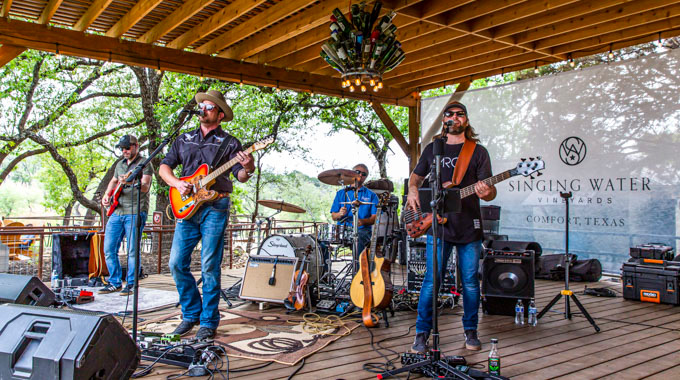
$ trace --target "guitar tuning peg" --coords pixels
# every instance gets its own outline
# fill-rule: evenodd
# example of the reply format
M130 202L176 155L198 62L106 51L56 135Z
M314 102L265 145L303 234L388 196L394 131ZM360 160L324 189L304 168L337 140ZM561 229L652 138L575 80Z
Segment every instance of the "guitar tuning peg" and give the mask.
M543 158L540 156L535 157L538 159L536 160L540 160Z
M533 175L534 174L530 175L530 179L532 179L533 181L534 177Z
M524 162L526 161L526 158L521 158L521 161Z
M534 157L529 157L530 162L531 161L534 161Z
M543 174L543 173L539 171L538 173L537 171L537 176L542 176Z

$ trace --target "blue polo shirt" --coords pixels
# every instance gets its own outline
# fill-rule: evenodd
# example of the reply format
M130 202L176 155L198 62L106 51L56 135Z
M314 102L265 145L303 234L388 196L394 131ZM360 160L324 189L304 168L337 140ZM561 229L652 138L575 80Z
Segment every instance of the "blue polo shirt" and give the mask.
M341 189L337 192L332 205L331 210L332 213L339 212L343 206L347 207L348 211L346 215L346 222L337 221L339 225L344 225L353 226L353 214L351 204L341 204L341 202L350 202L354 201L354 191ZM377 195L369 189L362 186L358 191L358 197L361 202L370 202L370 205L361 205L358 209L358 215L359 219L366 219L377 213L377 205L379 202ZM361 229L369 229L373 227L370 225L363 225L358 227Z

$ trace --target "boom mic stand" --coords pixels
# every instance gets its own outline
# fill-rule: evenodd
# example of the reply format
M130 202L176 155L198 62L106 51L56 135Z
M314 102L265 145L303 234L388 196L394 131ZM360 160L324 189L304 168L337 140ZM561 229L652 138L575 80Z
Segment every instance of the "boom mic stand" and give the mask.
M176 138L183 126L190 120L193 113L188 113L188 117L181 121L175 130L163 140L159 146L153 151L145 161L137 165L128 178L133 183L133 188L138 185L137 194L137 207L135 233L136 239L135 243L137 248L135 256L134 293L133 291L133 327L132 338L134 342L137 342L138 297L140 264L141 250L141 182L143 169L150 163L152 159L156 157L168 143ZM136 186L134 180L138 182Z
M437 303L439 292L439 276L441 272L438 265L438 241L441 231L437 216L442 216L445 211L460 211L460 196L457 197L457 210L447 210L445 206L451 202L445 200L447 191L443 191L441 187L441 159L444 152L444 139L438 138L433 141L434 167L434 175L430 174L430 185L432 193L432 199L430 203L432 210L432 233L433 237L432 264L433 287L432 292L432 332L433 346L431 350L431 355L427 356L425 360L412 364L406 365L397 370L384 372L377 377L381 379L391 377L403 372L418 371L423 373L427 376L434 378L472 379L474 378L457 369L449 363L456 360L445 357L442 358L439 343L438 312Z
M572 192L564 193L560 192L560 196L564 199L566 207L565 212L565 288L552 299L548 305L537 315L537 319L539 319L558 302L561 297L565 296L565 308L564 315L565 319L571 320L572 315L570 307L570 296L576 305L589 322L594 328L597 333L600 329L584 307L579 301L576 296L569 288L569 269L571 261L569 253L569 200L572 196Z

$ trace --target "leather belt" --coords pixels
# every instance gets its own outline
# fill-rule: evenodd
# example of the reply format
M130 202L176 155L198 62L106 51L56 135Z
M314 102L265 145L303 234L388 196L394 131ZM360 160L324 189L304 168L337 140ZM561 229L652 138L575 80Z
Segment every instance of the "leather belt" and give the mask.
M224 192L219 192L217 196L214 200L216 201L221 199L226 198L230 196L230 193Z

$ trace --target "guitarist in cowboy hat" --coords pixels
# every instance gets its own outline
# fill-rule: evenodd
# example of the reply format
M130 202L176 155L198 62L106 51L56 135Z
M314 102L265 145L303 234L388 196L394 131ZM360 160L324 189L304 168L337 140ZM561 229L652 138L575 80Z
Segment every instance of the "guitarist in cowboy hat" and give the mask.
M169 266L179 293L179 300L182 307L182 321L173 333L183 335L191 331L195 325L201 324L195 338L200 340L213 338L220 319L218 308L221 286L221 267L223 252L225 231L228 221L230 202L229 195L233 189L229 173L241 182L246 182L253 175L255 168L253 155L244 153L240 141L222 129L219 124L233 120L232 110L226 102L222 93L216 90L211 90L205 93L196 94L195 99L204 114L199 117L200 127L192 131L180 135L174 142L160 166L159 175L170 186L175 188L183 195L189 195L193 189L191 184L176 177L172 170L180 164L182 167L181 177L190 176L203 164L211 165L213 169L230 160L236 158L238 162L228 171L218 177L210 189L216 191L219 195L214 201L205 203L189 218L177 220L169 262ZM203 294L202 299L195 279L190 271L191 255L198 241L202 241L201 258L202 286Z
M451 102L443 109L442 132L438 138L444 139L444 153L441 160L441 183L449 182L454 176L454 169L458 163L466 161L461 153L467 150L469 161L459 186L474 185L475 194L461 200L461 212L444 214L449 219L438 232L438 272L440 285L442 274L454 246L456 247L459 270L462 282L464 312L462 317L465 339L465 347L469 350L481 350L481 344L477 335L478 313L480 301L480 285L477 276L483 236L479 198L489 202L496 197L496 188L480 181L492 176L490 157L487 150L477 142L477 135L469 122L466 106L459 102ZM426 256L427 264L419 299L415 341L412 346L412 352L425 353L428 349L427 341L432 327L432 305L433 297L432 268L433 237L430 229L427 236ZM423 151L409 179L409 188L406 206L413 209L419 208L418 190L423 184L425 178L430 172L433 159L433 144L429 143Z
M101 203L107 209L112 206L111 201L118 186L122 185L114 210L107 222L105 231L104 248L106 263L109 273L108 284L97 293L104 294L120 291L120 296L126 296L132 294L134 290L134 270L137 266L135 262L137 246L136 241L144 227L149 205L149 190L151 183L153 170L151 165L147 165L142 173L141 188L141 230L135 235L137 198L137 189L133 189L131 185L125 182L128 174L139 164L146 160L139 153L138 139L132 135L123 135L115 147L121 149L123 157L116 165L114 174L108 185ZM118 254L124 236L128 244L127 272L126 277L127 281L126 288L122 287L122 272Z

